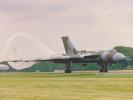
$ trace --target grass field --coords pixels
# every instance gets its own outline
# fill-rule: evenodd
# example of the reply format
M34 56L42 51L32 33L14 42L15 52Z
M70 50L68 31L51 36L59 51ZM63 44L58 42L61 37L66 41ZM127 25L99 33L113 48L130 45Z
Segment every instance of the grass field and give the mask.
M77 73L67 74L59 73L61 74L55 73L0 73L0 100L133 100L133 75L126 75L120 74L122 75L108 74L96 74L90 73L84 72L86 73Z

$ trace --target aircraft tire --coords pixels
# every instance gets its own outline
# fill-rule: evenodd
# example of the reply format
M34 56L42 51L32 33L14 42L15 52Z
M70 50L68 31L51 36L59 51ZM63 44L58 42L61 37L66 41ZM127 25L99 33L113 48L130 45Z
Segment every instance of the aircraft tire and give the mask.
M69 69L70 70L65 70L65 73L69 73L73 72Z
M100 69L101 74L103 72L105 71L102 69Z
M105 68L104 72L108 72L107 68L106 70Z

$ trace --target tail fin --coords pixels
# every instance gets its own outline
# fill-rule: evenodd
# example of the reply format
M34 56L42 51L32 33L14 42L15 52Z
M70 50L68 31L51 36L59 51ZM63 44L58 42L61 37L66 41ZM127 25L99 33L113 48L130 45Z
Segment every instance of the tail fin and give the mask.
M69 39L69 37L67 36L63 36L62 38L65 50L67 55L74 55L78 53L78 52Z

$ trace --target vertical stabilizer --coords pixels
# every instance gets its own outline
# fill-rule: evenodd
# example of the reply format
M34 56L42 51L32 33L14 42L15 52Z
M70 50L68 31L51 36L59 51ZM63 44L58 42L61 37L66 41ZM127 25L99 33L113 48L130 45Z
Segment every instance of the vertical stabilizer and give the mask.
M63 36L62 38L65 50L67 55L74 55L78 53L76 49L73 45L69 39L69 37L67 36Z

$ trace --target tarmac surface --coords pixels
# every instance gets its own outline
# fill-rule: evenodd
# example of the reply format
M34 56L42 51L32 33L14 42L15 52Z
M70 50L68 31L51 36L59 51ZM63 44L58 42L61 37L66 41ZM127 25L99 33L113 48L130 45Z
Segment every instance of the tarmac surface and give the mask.
M133 74L133 70L117 70L111 71L109 70L108 72L104 73L102 73L98 71L80 71L83 72L87 72L99 74Z
M110 71L106 73L103 74L133 74L133 70L123 70L121 71Z

